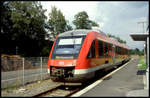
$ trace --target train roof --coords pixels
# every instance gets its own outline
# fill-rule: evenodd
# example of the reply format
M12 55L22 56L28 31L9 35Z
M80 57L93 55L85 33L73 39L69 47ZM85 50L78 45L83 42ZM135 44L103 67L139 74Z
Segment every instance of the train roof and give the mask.
M72 36L80 36L85 35L85 36L90 32L94 31L100 34L103 40L104 39L106 40L110 43L112 43L118 46L123 47L129 49L125 44L122 44L118 42L118 41L113 39L109 37L103 32L100 30L94 30L90 29L92 30L84 29L77 29L79 30L75 30L67 31L58 35L58 37Z
M79 30L75 30L67 31L58 35L58 37L72 36L76 36L87 35L89 32L94 31L100 33L105 36L107 36L105 33L100 30L94 30L90 29L92 30L84 29L77 29Z
M77 36L86 35L92 30L81 29L77 29L79 30L73 30L62 33L57 36L59 37L72 36Z

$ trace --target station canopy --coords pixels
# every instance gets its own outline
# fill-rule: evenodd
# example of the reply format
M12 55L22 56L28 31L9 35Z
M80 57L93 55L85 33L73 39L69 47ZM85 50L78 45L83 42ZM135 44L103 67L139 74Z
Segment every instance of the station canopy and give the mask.
M141 33L139 34L130 34L130 36L131 36L133 40L138 41L146 41L148 36L150 35L147 33Z

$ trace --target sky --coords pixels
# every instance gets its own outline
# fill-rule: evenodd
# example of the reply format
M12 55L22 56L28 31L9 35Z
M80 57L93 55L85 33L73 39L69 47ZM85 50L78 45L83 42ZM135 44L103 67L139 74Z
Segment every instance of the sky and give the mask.
M89 17L89 19L94 21L100 25L99 29L108 34L108 33L119 37L127 42L127 46L131 49L133 49L137 48L141 50L144 48L144 42L138 41L133 41L133 40L130 35L130 34L137 33L143 33L143 24L138 24L138 22L144 21L148 22L149 2L147 1L119 1L75 1L41 1L41 3L43 7L43 9L47 9L48 10L44 13L47 17L48 20L49 18L48 14L51 12L51 7L54 6L62 12L65 17L65 19L69 21L69 23L73 28L75 27L72 22L74 20L74 16L79 12L84 11L86 11ZM144 32L147 32L146 29L148 23L145 23L144 26Z

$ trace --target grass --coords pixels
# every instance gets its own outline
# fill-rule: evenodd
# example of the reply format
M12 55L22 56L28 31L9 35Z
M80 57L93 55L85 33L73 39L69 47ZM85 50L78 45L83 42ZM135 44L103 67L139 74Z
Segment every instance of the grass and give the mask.
M12 90L15 90L20 86L16 85L10 85L12 86L8 86L7 88L1 88L1 92L2 94L5 93L10 93L14 91Z
M140 56L139 65L139 69L146 70L147 66L146 67L144 56L142 56L141 58Z

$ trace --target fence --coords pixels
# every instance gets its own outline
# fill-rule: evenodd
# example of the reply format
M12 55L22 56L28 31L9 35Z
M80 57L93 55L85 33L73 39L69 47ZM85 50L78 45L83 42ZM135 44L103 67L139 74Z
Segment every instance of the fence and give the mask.
M12 86L20 86L20 85L24 86L26 84L34 81L43 80L50 77L49 76L49 75L47 71L48 65L48 57L26 57L22 58L18 56L14 57L2 57L1 62L1 88L6 88Z

